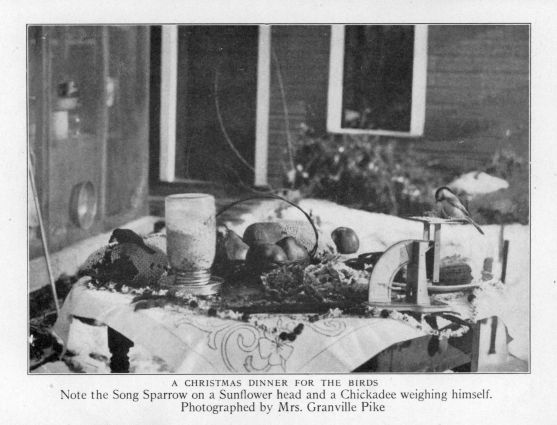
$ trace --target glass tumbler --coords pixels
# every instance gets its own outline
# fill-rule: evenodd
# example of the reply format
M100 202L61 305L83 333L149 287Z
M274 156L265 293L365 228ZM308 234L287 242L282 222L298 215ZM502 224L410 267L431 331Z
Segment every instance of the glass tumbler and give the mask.
M167 253L169 261L175 276L175 284L190 293L197 294L208 294L215 293L217 289L215 283L211 281L211 267L214 261L216 246L216 235L215 200L212 195L199 193L186 193L167 196L165 200L165 214L167 238Z

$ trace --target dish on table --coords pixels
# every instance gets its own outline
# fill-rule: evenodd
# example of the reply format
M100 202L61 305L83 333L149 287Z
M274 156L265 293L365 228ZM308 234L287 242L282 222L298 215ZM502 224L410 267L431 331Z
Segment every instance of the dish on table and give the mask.
M467 291L472 290L480 286L478 283L468 283L470 284L454 285L428 285L428 292L435 294L436 293L445 293ZM393 282L393 290L402 290L406 287L406 283Z

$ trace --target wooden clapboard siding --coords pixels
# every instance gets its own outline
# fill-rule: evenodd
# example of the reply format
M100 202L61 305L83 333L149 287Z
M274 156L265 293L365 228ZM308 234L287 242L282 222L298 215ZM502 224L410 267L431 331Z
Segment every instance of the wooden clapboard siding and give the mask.
M406 143L413 143L417 149L439 159L472 168L487 162L498 147L507 145L526 157L528 153L529 111L529 27L525 25L433 25L429 27L425 132L424 137L416 139L401 139ZM272 47L280 66L289 111L291 139L296 140L300 125L304 123L316 129L317 133L325 131L328 83L330 26L274 26L272 30ZM277 76L275 58L272 67L269 131L269 182L278 186L283 182L284 166L288 164L286 128L280 88Z
M273 54L271 65L271 86L269 132L269 152L268 181L275 186L280 186L283 182L285 167L289 167L288 162L286 128L283 103L277 71L278 62L284 86L285 96L288 111L291 139L295 144L301 123L319 127L323 131L325 127L328 74L329 46L330 27L322 25L316 26L273 26L271 34L271 43Z
M451 161L464 163L471 168L487 161L499 146L509 146L525 156L528 152L529 104L529 27L525 25L469 26L440 26L429 26L428 61L428 74L425 133L423 139L415 142L416 147L437 157Z

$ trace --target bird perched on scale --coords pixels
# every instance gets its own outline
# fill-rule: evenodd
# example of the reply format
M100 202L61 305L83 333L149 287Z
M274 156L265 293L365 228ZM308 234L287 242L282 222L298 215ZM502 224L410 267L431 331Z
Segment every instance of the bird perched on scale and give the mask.
M435 194L435 201L441 205L441 211L445 218L463 220L471 224L483 235L484 233L478 224L472 219L470 214L458 197L450 188L445 186L438 188Z

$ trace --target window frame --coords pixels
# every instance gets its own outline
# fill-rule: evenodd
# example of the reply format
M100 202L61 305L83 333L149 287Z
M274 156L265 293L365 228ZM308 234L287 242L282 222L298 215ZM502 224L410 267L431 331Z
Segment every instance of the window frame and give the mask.
M328 94L327 119L327 131L332 133L347 134L363 134L402 137L419 137L423 136L425 120L425 115L427 76L427 47L428 25L422 24L415 25L412 88L411 121L409 132L396 131L381 129L342 128L342 115L344 72L345 40L345 33L346 25L331 25L331 31Z
M175 169L176 157L176 117L178 65L178 25L163 25L161 36L161 67L160 146L159 169L159 180L168 183L178 183L191 182L176 177ZM254 186L267 186L269 117L270 99L271 39L271 25L259 25L257 76L255 152L255 172L253 182Z

